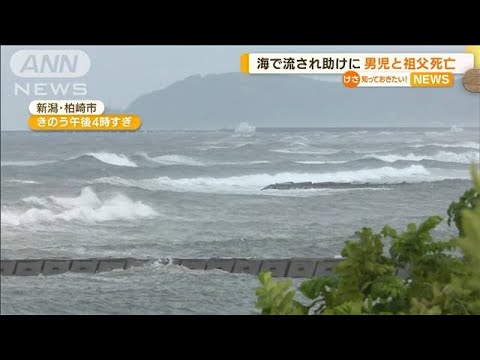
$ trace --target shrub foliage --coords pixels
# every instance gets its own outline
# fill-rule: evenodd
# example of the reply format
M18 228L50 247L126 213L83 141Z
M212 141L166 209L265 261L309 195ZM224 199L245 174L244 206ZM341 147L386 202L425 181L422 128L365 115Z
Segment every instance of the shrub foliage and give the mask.
M443 221L441 216L431 216L419 225L412 223L403 231L398 231L387 225L377 234L367 226L356 232L357 242L347 241L342 251L342 258L330 276L316 277L302 282L298 290L294 289L291 279L273 280L269 272L259 274L261 285L257 289L257 306L263 314L454 314L480 314L480 175L477 167L472 164L471 171L474 186L462 195L458 202L453 202L448 209L448 224L454 222L458 229L458 237L446 240L433 239L431 232ZM387 252L386 243L390 244Z

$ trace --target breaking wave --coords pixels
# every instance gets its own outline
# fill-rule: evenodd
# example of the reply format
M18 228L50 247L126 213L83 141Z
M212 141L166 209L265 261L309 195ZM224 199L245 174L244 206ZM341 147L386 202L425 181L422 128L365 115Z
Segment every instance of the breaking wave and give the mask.
M383 167L379 168L350 171L342 171L327 173L297 173L259 174L219 178L209 177L181 178L175 179L166 176L148 179L126 179L119 177L105 177L94 180L90 182L117 186L134 187L155 191L161 190L166 191L224 193L247 193L256 192L269 184L285 182L301 182L305 181L320 182L355 183L375 182L382 183L389 183L435 181L458 178L458 176L445 174L445 175L432 176L431 172L420 165L411 165L404 168ZM468 179L468 174L464 177Z
M36 166L40 165L54 163L58 161L52 160L45 160L43 161L2 161L1 164L2 168L4 166Z
M464 143L450 144L437 143L417 144L411 145L408 147L416 148L420 148L424 147L433 146L445 148L470 148L478 150L480 149L480 143L472 142L462 142Z
M321 151L312 151L297 149L292 149L286 148L288 149L279 149L269 150L269 151L278 153L293 154L297 154L318 155L329 155L336 154L342 152L339 150L334 150L336 149L328 150L328 149Z
M431 160L443 162L450 162L466 164L479 161L480 153L473 151L458 154L456 153L444 151L440 151L434 155L416 155L412 153L405 155L390 154L384 155L370 154L365 156L364 158L373 158L381 160L387 162L393 162L402 160L407 161L414 161Z
M6 207L2 208L1 217L1 223L15 226L57 221L61 220L66 221L78 221L90 223L103 222L117 220L133 220L158 216L157 212L149 206L139 201L134 201L122 194L117 194L105 200L100 199L94 191L89 187L84 187L79 196L71 198L51 196L47 197L39 197L33 196L22 199L22 203L36 206L25 211L11 210Z
M295 163L304 164L316 165L325 164L341 164L351 162L349 161L332 161L327 160L323 161L295 161Z
M38 181L30 180L11 179L5 181L11 183L28 184L39 184L39 182Z
M178 165L201 166L205 166L204 162L199 161L187 156L179 155L164 155L155 157L151 157L144 153L139 154L147 160L156 163L163 165Z
M105 152L95 152L91 153L87 153L77 156L65 159L62 161L69 161L79 159L83 157L92 157L101 162L112 165L119 166L133 167L137 167L137 164L132 161L126 156L122 154L109 153ZM59 163L59 160L42 160L40 161L2 161L0 166L36 166L55 163Z
M96 158L99 161L112 165L130 167L137 167L137 164L133 162L124 155L123 154L119 154L102 152L97 152L93 153L88 153L84 155L89 156Z

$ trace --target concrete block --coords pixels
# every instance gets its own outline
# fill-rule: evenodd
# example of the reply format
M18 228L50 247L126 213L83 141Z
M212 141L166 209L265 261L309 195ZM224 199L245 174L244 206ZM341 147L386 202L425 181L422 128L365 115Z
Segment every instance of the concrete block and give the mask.
M313 276L315 270L316 262L314 259L290 259L290 265L288 270L287 277L298 278L309 278Z
M6 276L10 276L14 274L16 265L17 262L14 260L1 260L0 265L0 267L1 275Z
M207 265L207 260L205 259L180 259L180 265L181 265L190 269L195 270L205 270Z
M263 272L267 272L267 271L272 273L272 277L285 277L287 272L287 269L289 264L289 260L287 259L273 259L271 260L264 260L261 267L260 271Z
M17 266L15 271L15 275L20 276L31 276L38 275L41 273L44 262L43 260L20 260L18 261L17 262Z
M99 260L98 270L96 271L101 272L110 271L116 269L122 269L122 270L126 268L126 265L127 259L107 259L103 260Z
M126 264L125 269L127 269L133 267L139 267L144 266L152 262L152 260L146 259L139 259L130 258L126 259Z
M295 188L302 189L311 189L313 186L312 182L298 182L300 183L295 183Z
M83 273L94 273L97 271L97 267L99 262L99 260L93 259L83 259L81 260L73 260L70 271L74 272Z
M45 262L44 267L42 273L45 275L51 275L64 273L68 271L70 266L71 261L69 260L50 260L46 259Z
M315 270L314 276L321 276L332 275L333 273L333 268L342 260L340 259L331 259L325 258L327 259L322 259L317 261L316 269Z
M286 190L291 189L294 183L292 182L287 182L285 183L278 183L274 185L276 185L276 189L281 190Z
M262 262L262 260L258 259L236 259L236 261L233 269L233 273L244 273L253 275L257 275L259 273Z
M218 259L212 258L214 259L209 259L207 262L207 268L205 269L210 270L219 269L223 271L230 272L232 272L233 268L235 264L235 259Z

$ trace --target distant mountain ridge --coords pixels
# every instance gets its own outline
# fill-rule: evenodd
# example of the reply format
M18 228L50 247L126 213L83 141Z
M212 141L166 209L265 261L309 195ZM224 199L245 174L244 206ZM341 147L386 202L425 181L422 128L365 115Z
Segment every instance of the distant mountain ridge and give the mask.
M270 75L248 75L240 73L230 73L217 75L192 76L162 89L140 96L125 111L141 115L143 130L195 129L199 130L216 129L233 129L242 121L258 127L365 127L416 126L423 127L479 126L480 118L480 95L466 92L458 79L453 88L365 88L347 89L339 82L324 81L300 76Z

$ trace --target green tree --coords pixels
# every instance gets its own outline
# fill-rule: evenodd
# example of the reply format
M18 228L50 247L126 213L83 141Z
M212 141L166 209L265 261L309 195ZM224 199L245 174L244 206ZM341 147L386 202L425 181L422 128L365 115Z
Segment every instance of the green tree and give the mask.
M447 211L448 217L448 223L449 227L453 222L455 224L459 232L460 237L464 235L462 216L464 209L475 209L479 207L480 201L480 190L475 187L470 188L459 198L458 202L452 202L449 207Z
M408 225L405 231L400 232L387 225L378 233L367 227L355 233L358 241L347 241L342 252L343 259L335 268L331 276L317 277L302 282L298 290L307 301L299 302L297 290L293 289L291 280L273 280L270 273L263 273L259 275L261 286L257 288L257 308L261 309L262 314L480 314L480 199L480 175L477 167L472 164L471 171L474 186L464 194L457 203L452 203L448 211L449 220L453 218L459 231L459 236L448 240L434 240L430 232L442 222L441 216L431 216L419 225L412 223ZM384 250L385 239L392 240L387 257Z

